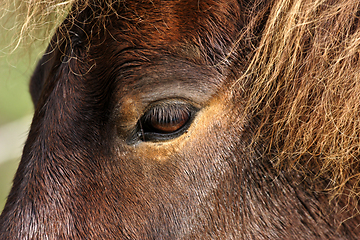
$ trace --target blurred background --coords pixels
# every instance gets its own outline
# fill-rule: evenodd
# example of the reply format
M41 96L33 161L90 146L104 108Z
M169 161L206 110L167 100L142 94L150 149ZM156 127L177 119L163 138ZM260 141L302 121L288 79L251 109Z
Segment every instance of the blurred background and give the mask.
M33 106L29 92L29 81L33 71L38 61L41 57L47 45L57 26L62 22L71 6L71 1L60 0L52 1L1 0L0 9L0 213L2 212L6 199L11 187L13 178L18 166L25 141L27 137L33 113Z
M29 80L44 47L40 46L29 48L18 48L15 52L11 52L8 48L4 47L6 41L0 38L0 213L3 208L12 184L12 180L16 171L20 158L23 146L27 136L33 113L33 107L28 88ZM0 36L6 36L9 31L2 25L0 25Z

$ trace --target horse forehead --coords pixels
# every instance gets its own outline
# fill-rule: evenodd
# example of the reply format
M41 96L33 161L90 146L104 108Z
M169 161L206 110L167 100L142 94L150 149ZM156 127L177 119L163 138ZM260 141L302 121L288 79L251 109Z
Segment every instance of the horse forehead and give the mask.
M91 40L90 46L93 50L90 55L93 59L98 59L96 64L104 69L112 68L112 72L125 73L111 77L121 80L130 90L139 85L147 85L149 89L157 84L173 84L168 90L176 88L182 89L181 85L190 81L197 87L204 89L207 85L213 88L217 86L212 83L221 79L213 76L213 69L223 67L221 61L226 60L241 29L239 3L235 1L219 1L215 2L207 0L205 1L151 1L147 2L127 1L120 5L117 12L105 26L105 39ZM211 76L206 79L200 77L195 77L196 73ZM213 66L212 71L200 71L206 66ZM191 69L184 62L192 63L199 66ZM188 75L189 77L180 81L177 76ZM169 55L177 59L177 62L164 56ZM151 72L152 78L144 76ZM150 65L157 67L154 68L145 67ZM133 78L137 75L142 77Z
M116 11L116 14L104 25L109 31L112 38L120 42L126 41L132 45L141 45L146 48L155 48L160 45L172 48L177 47L177 50L187 54L193 58L197 57L201 58L200 54L199 45L193 43L206 42L216 48L222 48L220 41L227 41L231 38L236 38L239 31L244 25L244 15L241 10L240 2L231 0L223 1L212 1L206 0L204 1L151 1L138 3L138 1L127 1L120 5Z

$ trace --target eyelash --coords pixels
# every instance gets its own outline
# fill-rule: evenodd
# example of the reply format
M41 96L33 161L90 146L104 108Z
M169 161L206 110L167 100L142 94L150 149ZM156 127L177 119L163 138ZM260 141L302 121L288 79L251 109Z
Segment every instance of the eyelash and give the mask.
M153 106L145 112L143 116L139 120L137 124L136 130L136 134L132 136L130 142L138 141L151 142L164 141L176 138L185 133L191 124L195 116L198 109L191 105L187 103L181 102L163 102Z
M187 106L177 105L158 105L149 110L141 119L143 130L148 132L161 133L171 133L175 132L180 129L184 126L191 116L191 110Z

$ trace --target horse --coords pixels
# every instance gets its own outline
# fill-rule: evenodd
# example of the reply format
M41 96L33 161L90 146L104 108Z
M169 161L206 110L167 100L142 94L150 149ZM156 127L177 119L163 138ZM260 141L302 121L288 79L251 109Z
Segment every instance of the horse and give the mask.
M360 239L359 199L360 66L360 2L351 0L217 0L168 0L76 0L51 3L53 8L67 6L68 14L56 30L30 81L30 90L35 110L30 130L7 202L0 218L0 239L284 239ZM43 3L34 1L31 10Z

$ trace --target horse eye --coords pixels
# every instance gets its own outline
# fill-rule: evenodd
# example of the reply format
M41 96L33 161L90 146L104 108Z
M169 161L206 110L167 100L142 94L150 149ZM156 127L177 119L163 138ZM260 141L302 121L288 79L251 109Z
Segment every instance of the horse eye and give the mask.
M189 127L194 115L195 115L196 109L190 105L185 103L175 102L167 102L158 104L149 109L140 119L138 123L139 132L139 136L140 140L147 141L159 141L171 139L177 137L186 132L187 128Z
M170 133L174 132L178 130L185 125L185 124L190 118L190 112L187 108L183 108L176 106L157 106L153 108L145 114L142 121L143 130L149 132L166 133Z

